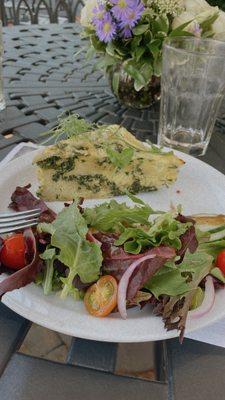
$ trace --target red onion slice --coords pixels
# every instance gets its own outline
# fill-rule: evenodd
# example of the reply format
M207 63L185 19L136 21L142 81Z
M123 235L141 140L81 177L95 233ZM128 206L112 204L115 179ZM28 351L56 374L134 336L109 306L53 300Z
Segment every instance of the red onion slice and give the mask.
M129 282L130 278L134 271L139 265L140 264L146 260L156 257L156 254L149 254L147 255L142 257L137 260L130 265L125 272L122 277L119 283L118 288L118 299L117 297L118 303L118 309L122 318L125 319L127 318L126 305L126 299L127 289Z
M94 237L90 231L88 231L86 235L86 241L87 239L90 243L91 242L98 244L101 248L102 243Z
M190 316L192 318L199 318L203 316L210 311L214 303L215 299L215 290L212 276L208 275L206 278L205 287L205 295L202 303L197 309L190 311L189 310L188 316Z

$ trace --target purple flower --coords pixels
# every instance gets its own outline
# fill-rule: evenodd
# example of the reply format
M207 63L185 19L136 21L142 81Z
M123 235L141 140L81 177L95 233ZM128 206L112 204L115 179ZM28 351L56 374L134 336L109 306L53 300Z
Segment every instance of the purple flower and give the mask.
M120 23L119 26L121 29L121 34L122 38L128 39L132 37L132 33L130 27L128 25L124 25L124 23Z
M127 13L135 6L136 1L134 0L111 0L111 2L113 5L112 9L111 10L114 16L117 20L121 21L126 18Z
M126 26L130 27L128 28L133 28L137 23L141 17L143 13L144 9L144 5L142 2L136 1L134 6L130 9L127 12L124 18L122 19L121 23L121 27Z
M103 22L104 18L107 13L106 10L105 5L99 2L93 9L94 18L93 16L92 21L94 25L98 25L101 22Z
M127 39L131 38L132 37L132 33L129 27L127 26L125 26L122 30L121 32L124 38Z
M106 43L110 42L114 37L116 33L116 25L111 16L109 12L106 12L102 21L99 21L96 25L96 33L100 41L102 41Z

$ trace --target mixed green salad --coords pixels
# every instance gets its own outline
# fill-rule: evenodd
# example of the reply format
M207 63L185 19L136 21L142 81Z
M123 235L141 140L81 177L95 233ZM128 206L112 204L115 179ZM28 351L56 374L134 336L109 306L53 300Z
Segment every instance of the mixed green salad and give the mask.
M91 208L83 206L82 198L66 205L63 210L57 215L41 200L32 195L28 187L17 187L12 196L12 201L9 207L17 211L39 208L41 211L40 222L37 227L1 238L0 254L1 272L8 272L9 276L0 283L0 295L33 282L42 287L45 295L58 291L63 299L70 295L76 300L83 300L88 312L97 317L104 317L113 312L119 312L122 318L127 318L127 310L131 307L137 306L141 308L150 303L155 314L162 316L166 329L178 329L183 337L188 312L191 318L199 318L210 310L214 304L215 289L222 288L225 282L225 224L221 223L214 228L202 230L194 217L183 216L181 206L173 210L166 212L153 209L139 198L128 194L132 206L112 200Z

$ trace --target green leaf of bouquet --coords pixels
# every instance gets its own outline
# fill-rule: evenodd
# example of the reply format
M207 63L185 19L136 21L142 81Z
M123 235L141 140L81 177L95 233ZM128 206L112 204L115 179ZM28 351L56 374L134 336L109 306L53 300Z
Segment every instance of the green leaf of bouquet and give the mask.
M138 62L145 52L146 48L145 50L145 47L138 47L135 52L135 57L137 62Z
M142 39L142 37L140 36L135 36L131 41L131 50L135 52L135 51L140 44L140 43Z
M114 42L109 42L106 47L106 53L111 56L114 57L115 53L115 47L113 43Z
M142 82L140 82L136 79L135 81L134 79L134 88L136 92L138 92L145 87L145 85L142 80Z
M173 30L172 30L168 36L171 37L188 36L194 36L193 34L187 31L185 31L185 28L194 20L189 20L189 21L182 24Z
M153 39L148 45L148 47L153 56L154 59L157 59L161 50L162 42L162 40L160 39Z
M152 77L153 71L152 67L150 63L150 59L149 61L145 60L144 61L144 62L141 67L140 70L140 72L143 77L145 81L145 85L147 85L150 81Z
M135 28L134 27L132 31L135 36L141 35L146 32L149 28L149 24L145 24L141 25L137 25Z
M163 32L167 34L169 30L169 22L167 17L159 16L159 17L153 20L152 23L152 29L154 33L159 32Z
M146 81L145 79L139 71L137 67L136 66L135 62L131 60L128 61L124 63L124 68L125 72L129 75L135 80L139 83L143 85L143 87L146 83Z
M94 56L95 52L95 48L92 46L90 46L86 53L86 59L89 60Z
M120 77L120 73L118 72L114 72L113 75L112 81L112 85L113 91L116 93L114 94L118 94L119 87Z
M95 49L97 51L101 52L105 52L106 46L104 43L99 40L95 34L94 34L90 36L90 40L92 45Z
M219 11L216 11L218 12L214 12L216 13L210 16L204 21L199 24L203 31L203 32L208 31L212 30L211 29L212 24L216 21L219 15Z
M118 63L118 59L107 54L105 54L104 60L104 64L105 68L112 66Z
M155 76L160 77L161 75L162 67L162 63L161 56L160 56L154 60L153 65L153 72Z

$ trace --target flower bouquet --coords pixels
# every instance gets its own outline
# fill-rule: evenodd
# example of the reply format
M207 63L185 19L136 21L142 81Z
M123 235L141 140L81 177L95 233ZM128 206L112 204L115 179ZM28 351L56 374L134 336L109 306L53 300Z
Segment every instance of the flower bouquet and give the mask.
M183 36L210 37L225 38L225 14L217 7L212 7L204 0L87 0L81 12L81 24L84 28L83 35L91 40L87 52L87 57L91 58L95 54L99 55L96 65L107 73L112 90L121 103L131 107L140 108L148 107L160 97L160 84L162 49L164 40L168 37Z

